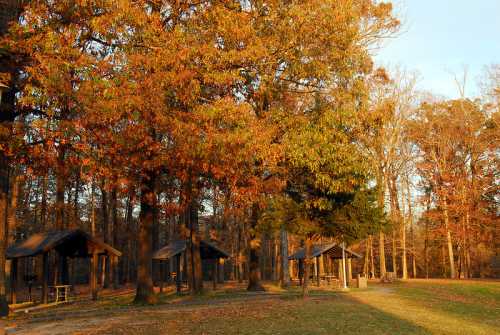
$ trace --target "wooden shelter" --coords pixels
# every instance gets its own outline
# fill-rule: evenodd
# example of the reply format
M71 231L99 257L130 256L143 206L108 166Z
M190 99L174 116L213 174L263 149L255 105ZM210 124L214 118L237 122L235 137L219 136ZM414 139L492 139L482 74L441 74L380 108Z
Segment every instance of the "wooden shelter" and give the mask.
M68 258L90 258L90 283L93 300L97 299L97 269L99 256L110 257L112 261L116 261L116 257L121 257L122 253L109 245L81 230L60 230L43 233L35 234L26 239L11 246L7 249L6 257L12 261L11 290L11 298L12 304L16 302L17 263L19 258L42 256L43 271L42 280L42 303L48 303L49 261L49 253L53 251L57 253L60 269L60 280L63 284L67 284L68 280Z
M343 271L347 271L347 276L350 281L352 275L351 266L351 259L357 259L362 258L362 256L346 248L344 248L336 243L330 243L326 244L317 244L313 245L311 255L313 262L314 270L310 272L316 280L319 287L321 277L328 278L338 277L334 273L333 269L334 267L334 260L338 260L339 264L338 269L339 269L338 278L340 279L344 273ZM305 248L301 248L287 258L297 262L298 271L295 271L298 275L300 281L302 282L303 269L305 254ZM343 258L347 259L347 269L345 270L345 266L341 262Z
M172 241L164 247L156 251L153 255L153 260L163 261L173 259L175 259L175 268L176 266L175 276L177 291L181 290L182 273L181 264L182 260L186 263L182 256L186 256L187 240L175 240ZM215 287L221 272L219 268L221 261L230 257L228 253L211 242L204 240L200 240L200 255L202 260L211 260L213 263L212 279ZM163 287L163 279L161 282L161 290ZM223 272L222 277L223 279Z

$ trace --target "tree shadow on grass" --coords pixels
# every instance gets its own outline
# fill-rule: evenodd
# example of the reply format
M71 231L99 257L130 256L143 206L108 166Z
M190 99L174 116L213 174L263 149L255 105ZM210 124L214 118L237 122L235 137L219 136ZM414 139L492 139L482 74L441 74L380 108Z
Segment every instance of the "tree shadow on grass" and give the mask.
M264 304L257 302L250 302L246 305L241 306L237 313L228 313L222 309L214 309L210 316L204 315L202 319L196 321L196 314L191 315L195 317L189 321L189 326L185 328L185 334L289 334L293 335L312 334L354 334L367 333L371 335L384 334L432 334L424 328L368 305L362 303L345 294L339 294L335 296L312 296L306 299L276 299L276 302L268 302Z

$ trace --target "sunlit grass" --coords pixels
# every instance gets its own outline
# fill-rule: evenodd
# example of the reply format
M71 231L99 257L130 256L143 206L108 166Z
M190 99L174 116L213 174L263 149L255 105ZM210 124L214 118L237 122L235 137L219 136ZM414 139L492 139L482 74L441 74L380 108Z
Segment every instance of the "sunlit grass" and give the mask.
M19 319L22 328L50 329L50 323L71 333L76 331L80 334L274 334L356 334L364 333L376 334L493 334L500 333L500 282L427 281L409 281L392 284L383 284L370 283L369 289L363 290L354 289L344 292L327 287L319 288L312 286L309 299L301 299L301 288L296 286L285 289L275 284L265 284L266 293L247 292L244 285L227 284L214 291L208 286L202 295L192 296L185 294L178 295L172 289L159 296L159 304L154 306L134 306L132 294L106 298L99 301L57 307L33 315L31 319ZM57 334L49 332L38 331L42 334Z

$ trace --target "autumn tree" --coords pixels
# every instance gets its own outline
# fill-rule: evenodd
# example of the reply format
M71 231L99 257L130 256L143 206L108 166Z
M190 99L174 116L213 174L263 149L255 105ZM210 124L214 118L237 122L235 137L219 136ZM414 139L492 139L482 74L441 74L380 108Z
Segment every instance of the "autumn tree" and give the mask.
M383 67L374 71L370 78L370 103L368 108L362 111L360 117L361 129L360 138L365 152L375 168L374 174L378 190L378 205L382 208L386 207L386 198L389 199L390 216L395 228L400 228L401 239L405 241L405 225L403 221L401 206L401 193L399 184L411 162L412 153L408 149L409 142L406 138L406 123L410 119L416 98L415 87L415 76L398 68L388 73ZM379 271L382 279L385 275L386 270L385 247L385 231L379 231ZM396 237L398 229L393 229L392 268L396 273L397 256ZM403 270L403 278L406 278L406 260L405 251L406 243L402 242L403 254L402 258Z

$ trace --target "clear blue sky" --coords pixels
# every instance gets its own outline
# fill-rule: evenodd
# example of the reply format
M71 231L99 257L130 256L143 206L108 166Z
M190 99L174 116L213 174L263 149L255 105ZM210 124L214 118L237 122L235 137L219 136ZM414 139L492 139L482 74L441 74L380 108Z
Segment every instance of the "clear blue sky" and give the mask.
M400 65L406 70L419 72L420 78L417 88L453 98L459 94L453 79L453 73L461 73L464 64L469 67L469 82L466 94L472 96L477 93L477 78L481 73L484 66L493 63L500 63L500 0L394 0L396 9L403 21L402 31L395 37L384 42L381 49L376 51L375 59L378 64L385 65Z

